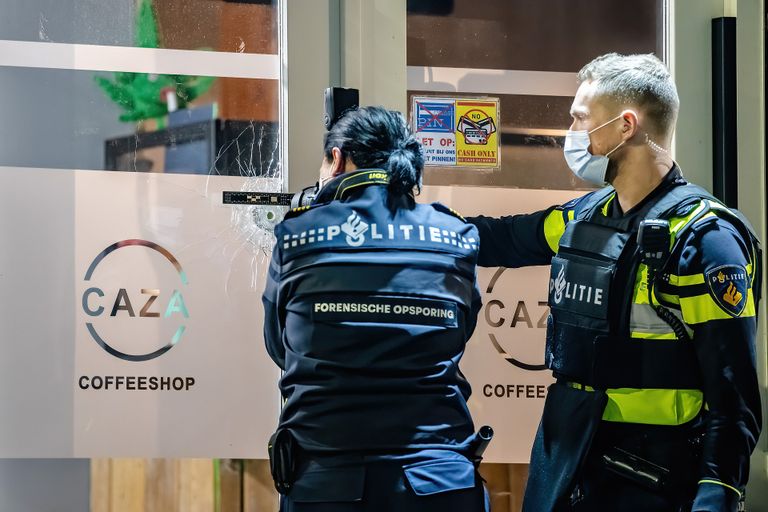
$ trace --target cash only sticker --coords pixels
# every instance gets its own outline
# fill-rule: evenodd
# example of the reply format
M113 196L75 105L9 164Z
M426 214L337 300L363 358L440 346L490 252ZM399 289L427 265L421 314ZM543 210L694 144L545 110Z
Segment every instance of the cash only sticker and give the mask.
M437 166L496 168L500 167L499 134L499 98L458 98L414 96L412 102L412 114L413 130L423 146L426 165Z

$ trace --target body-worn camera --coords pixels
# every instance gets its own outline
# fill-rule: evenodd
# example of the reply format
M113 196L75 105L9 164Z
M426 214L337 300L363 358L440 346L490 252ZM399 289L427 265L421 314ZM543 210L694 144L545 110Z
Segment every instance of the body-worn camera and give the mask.
M277 193L230 191L223 191L223 204L262 206L289 206L291 209L310 205L319 191L319 182L314 185L305 188L295 193ZM324 111L323 120L325 128L329 131L345 113L357 109L359 105L359 90L351 88L330 87L324 90Z

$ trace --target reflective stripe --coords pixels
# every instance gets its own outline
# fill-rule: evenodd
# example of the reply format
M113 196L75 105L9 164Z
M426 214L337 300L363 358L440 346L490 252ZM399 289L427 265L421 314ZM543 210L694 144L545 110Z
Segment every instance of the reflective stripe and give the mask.
M608 199L604 205L602 207L602 214L607 217L609 213L609 209L612 202L615 198L616 197L616 193L614 192Z
M641 304L633 303L631 307L629 329L633 338L652 339L675 339L676 337L671 326L658 316L654 308L647 304ZM682 321L683 319L682 315L679 311L672 309L668 309L671 313ZM684 324L690 336L694 333L688 326Z
M683 317L686 323L691 324L698 324L713 320L729 319L734 317L719 306L709 293L692 297L680 297L680 305ZM739 316L743 318L755 316L755 311L753 293L750 287L748 294L747 303L743 311Z
M567 382L567 385L571 387L575 388L592 392L594 389L593 387L584 385L576 382Z
M681 287L682 286L689 286L703 284L705 283L704 275L702 274L678 276L669 274L669 284L675 286Z
M671 328L665 321L660 318L653 307L647 304L633 304L630 313L630 330L634 330L652 333L661 333L672 332ZM680 312L676 310L670 310L671 313L682 321L683 318Z
M565 221L563 217L563 210L555 209L547 215L544 221L544 234L548 245L553 253L557 254L559 246L559 241L563 234L565 229Z
M603 421L661 425L681 425L694 419L699 413L703 405L703 393L698 390L637 389L630 388L606 389L608 401L602 417ZM570 381L568 386L592 392L594 388Z
M657 296L662 299L665 303L679 305L679 297L677 296L659 292Z
M676 339L673 329L664 320L659 317L654 308L649 305L647 287L647 265L641 264L638 270L630 312L629 327L631 337L649 340L658 339ZM671 309L672 314L682 320L682 316L680 312ZM667 295L669 303L678 297ZM659 304L658 299L654 291L654 304ZM688 329L690 335L692 331Z
M674 239L676 236L688 222L705 208L706 208L706 204L702 200L697 206L686 215L682 217L673 217L669 219L670 228L670 232L673 236Z
M621 389L607 389L608 401L603 416L604 421L662 425L680 425L694 419L700 412L703 402L703 393L698 390L637 389L621 388Z
M638 268L637 274L636 274L633 292L633 303L648 303L647 278L648 268L646 264L641 263Z
M698 484L706 483L718 485L725 487L735 492L739 497L740 498L742 497L742 493L737 489L736 488L717 480L709 479L703 479L698 482Z
M688 225L691 220L709 206L712 207L707 202L702 201L695 207L689 213L682 217L674 217L669 219L670 227L670 232L672 235L673 242L686 225ZM699 219L698 218L697 223L703 220L711 218L716 216L713 212L708 212Z
M643 389L621 388L606 390L608 401L603 414L603 421L659 425L680 425L693 420L705 406L702 391L694 389ZM637 273L631 305L629 326L630 336L640 343L651 343L655 340L676 339L675 335L670 326L660 318L648 302L647 279L647 267L641 263ZM659 298L670 304L679 304L682 310L668 309L678 318L684 321L687 331L692 335L691 325L717 319L726 319L732 317L718 306L709 294L681 298L675 294L655 293L653 299L655 304ZM691 221L710 205L702 201L685 216L670 219L670 230L673 243ZM705 285L704 274L682 275L668 275L668 283L674 287L679 288ZM755 316L754 300L751 288L747 298L748 302L741 316ZM709 212L697 219L696 224L718 216ZM591 387L569 382L572 387L593 391ZM747 272L754 277L752 264L747 267ZM700 482L726 485L716 481L704 480ZM607 215L608 201L603 213ZM568 218L573 218L571 210ZM697 293L691 289L687 293Z
M633 302L639 304L648 304L647 275L647 266L644 264L640 264L637 273L633 293ZM705 283L703 274L688 276L680 276L668 275L670 285L679 288L685 286L699 285ZM654 290L654 304L659 304L658 297L662 297L668 302L679 303L677 295L665 294L658 291L658 286ZM677 284L682 281L682 285Z
M631 331L630 336L633 338L655 340L660 340L677 339L677 335L673 332L663 333L642 332L638 331Z
M641 304L633 303L631 307L630 318L630 331L640 331L652 333L661 333L672 332L671 327L658 316L654 308L648 304ZM670 310L672 314L682 320L682 315L677 310Z

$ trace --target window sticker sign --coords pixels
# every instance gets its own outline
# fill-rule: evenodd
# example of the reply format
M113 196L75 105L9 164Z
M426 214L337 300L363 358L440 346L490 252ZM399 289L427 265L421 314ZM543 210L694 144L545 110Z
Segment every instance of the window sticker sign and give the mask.
M413 130L423 146L426 165L437 166L499 168L500 164L499 137L499 98L455 98L433 97L413 97L412 110Z

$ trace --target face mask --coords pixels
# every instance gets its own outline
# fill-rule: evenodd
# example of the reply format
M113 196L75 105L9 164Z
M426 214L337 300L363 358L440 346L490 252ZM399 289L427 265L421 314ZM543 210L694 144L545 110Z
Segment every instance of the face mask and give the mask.
M624 140L613 149L605 155L594 155L589 152L590 140L590 134L622 117L622 114L614 118L590 131L584 130L574 131L568 130L566 136L564 146L564 156L569 167L576 176L588 182L597 186L602 186L606 184L606 173L609 161L609 156L626 142Z

